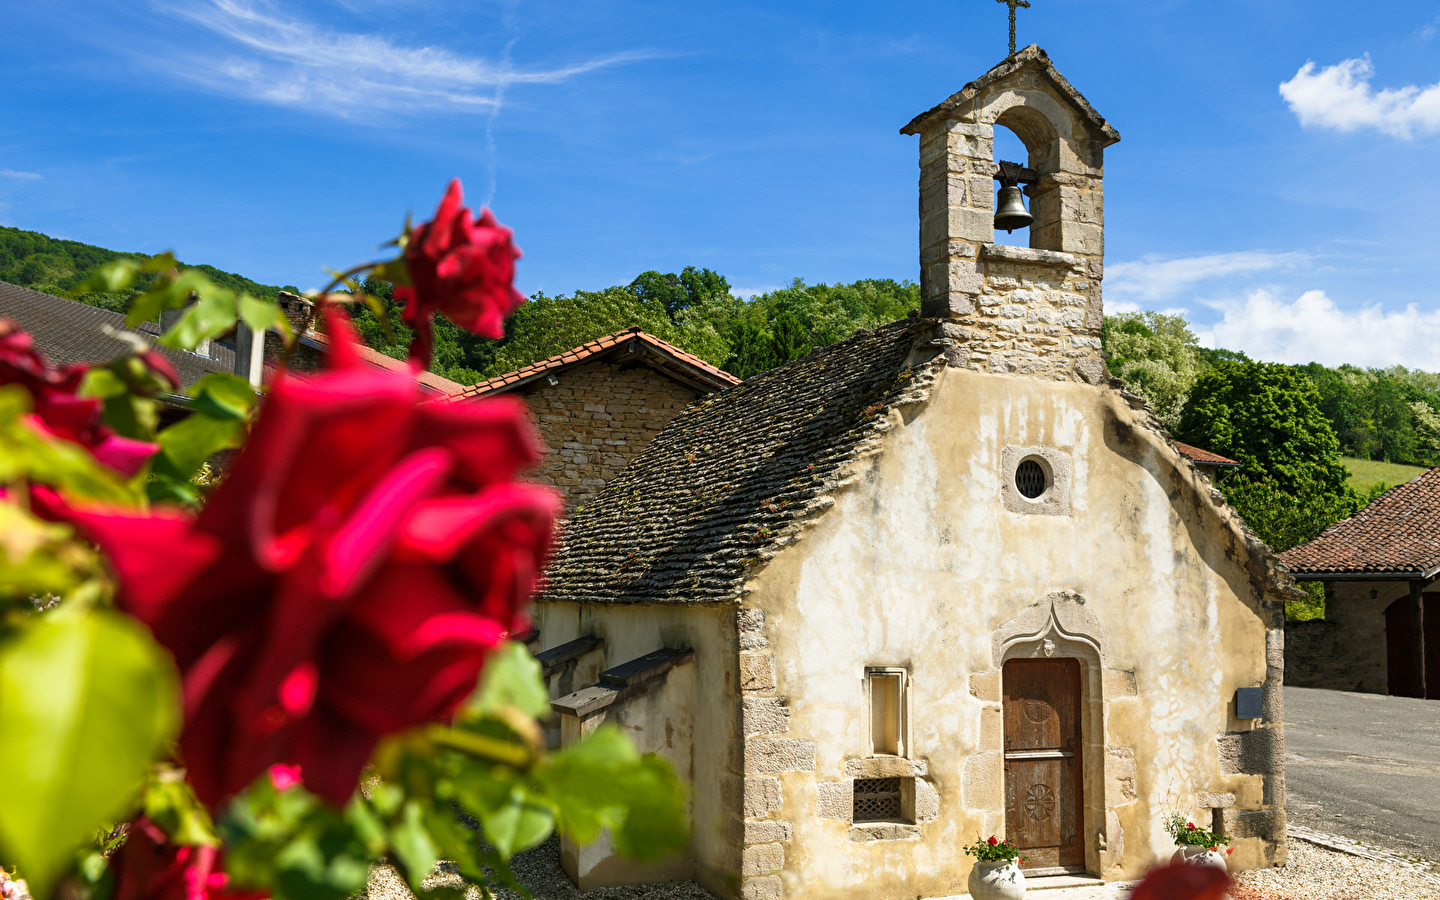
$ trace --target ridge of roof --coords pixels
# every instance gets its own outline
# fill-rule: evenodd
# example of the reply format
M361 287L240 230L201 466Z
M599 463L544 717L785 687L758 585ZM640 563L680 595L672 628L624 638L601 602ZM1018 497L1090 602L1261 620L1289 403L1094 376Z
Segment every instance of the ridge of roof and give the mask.
M1181 453L1192 461L1200 465L1224 467L1239 467L1242 463L1207 450L1175 440L1174 443Z
M0 316L13 318L31 335L40 351L53 364L102 363L132 353L132 346L122 338L105 333L107 328L141 337L149 345L155 346L174 366L181 380L181 388L187 388L209 374L234 372L234 357L232 349L211 341L209 357L158 345L159 325L147 322L134 329L127 327L123 314L5 282L0 282Z
M1417 577L1425 576L1440 567L1440 467L1435 467L1381 495L1355 515L1332 525L1313 540L1281 554L1282 561L1293 573L1314 574L1412 574Z
M360 358L371 365L395 371L405 370L412 371L408 361L396 359L378 351L362 343L356 348ZM421 371L418 375L419 383L435 392L450 395L456 395L465 389L464 385L428 371ZM300 336L300 341L310 343L320 350L328 352L329 344L328 336L320 332L310 331Z
M545 374L552 374L617 348L632 340L637 340L649 347L671 357L682 366L694 370L697 379L716 389L739 383L740 379L675 346L644 331L637 325L604 336L553 356L463 388L459 395L465 397L476 397L512 390Z
M965 105L985 87L1023 68L1035 68L1049 80L1056 88L1081 114L1102 138L1101 147L1117 143L1121 138L1119 132L1100 115L1088 101L1055 67L1045 51L1033 43L1010 56L939 104L916 116L899 131L903 134L917 134L929 119Z
M934 340L936 321L909 319L867 331L702 398L675 417L590 504L575 511L547 573L543 597L550 601L703 603L736 601L749 578L835 502L831 495L856 477L854 464L879 449L894 409L926 401L945 359Z

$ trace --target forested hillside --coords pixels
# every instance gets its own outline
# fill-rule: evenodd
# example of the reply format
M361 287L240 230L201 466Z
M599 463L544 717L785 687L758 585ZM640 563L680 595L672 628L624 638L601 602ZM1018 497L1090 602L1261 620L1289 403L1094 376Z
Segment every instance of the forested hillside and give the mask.
M52 238L42 234L0 225L0 280L54 294L63 295L82 282L99 266L118 258L144 259L153 254L114 251L75 241ZM236 291L247 291L256 296L275 297L281 287L260 284L242 276L222 271L212 266L184 264L203 271L216 283ZM119 312L125 311L131 298L149 286L155 276L145 275L136 290L124 295L93 293L77 298L89 304ZM296 291L292 286L284 290Z

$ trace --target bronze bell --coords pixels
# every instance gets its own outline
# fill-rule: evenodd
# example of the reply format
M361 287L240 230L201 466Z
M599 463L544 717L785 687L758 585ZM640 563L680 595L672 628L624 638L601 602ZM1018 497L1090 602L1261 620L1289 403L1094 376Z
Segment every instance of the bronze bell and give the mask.
M1002 184L997 197L997 207L994 219L994 228L1003 229L1008 233L1017 228L1023 228L1032 224L1033 217L1024 205L1022 188L1015 184Z

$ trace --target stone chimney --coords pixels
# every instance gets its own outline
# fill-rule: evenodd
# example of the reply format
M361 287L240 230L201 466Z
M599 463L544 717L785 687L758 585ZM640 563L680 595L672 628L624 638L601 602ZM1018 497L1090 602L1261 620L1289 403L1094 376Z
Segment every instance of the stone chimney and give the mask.
M975 370L1100 384L1108 377L1101 354L1103 251L1103 150L1121 137L1056 70L1043 50L1033 44L1012 56L934 108L914 118L901 133L920 135L920 255L923 316L947 319L944 333L955 341L950 362ZM993 125L1009 127L1027 146L1029 161L1020 161L1039 174L1039 182L1026 190L1031 202L1030 248L994 244Z

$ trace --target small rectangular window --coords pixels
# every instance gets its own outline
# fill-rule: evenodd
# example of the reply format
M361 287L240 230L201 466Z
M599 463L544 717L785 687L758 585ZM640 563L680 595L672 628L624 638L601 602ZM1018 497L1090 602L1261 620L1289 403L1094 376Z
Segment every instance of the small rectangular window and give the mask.
M907 752L906 742L906 672L901 668L871 668L866 670L866 685L869 697L870 755L904 756Z
M853 808L853 820L857 822L898 820L901 816L901 778L872 779L858 778L854 780Z

